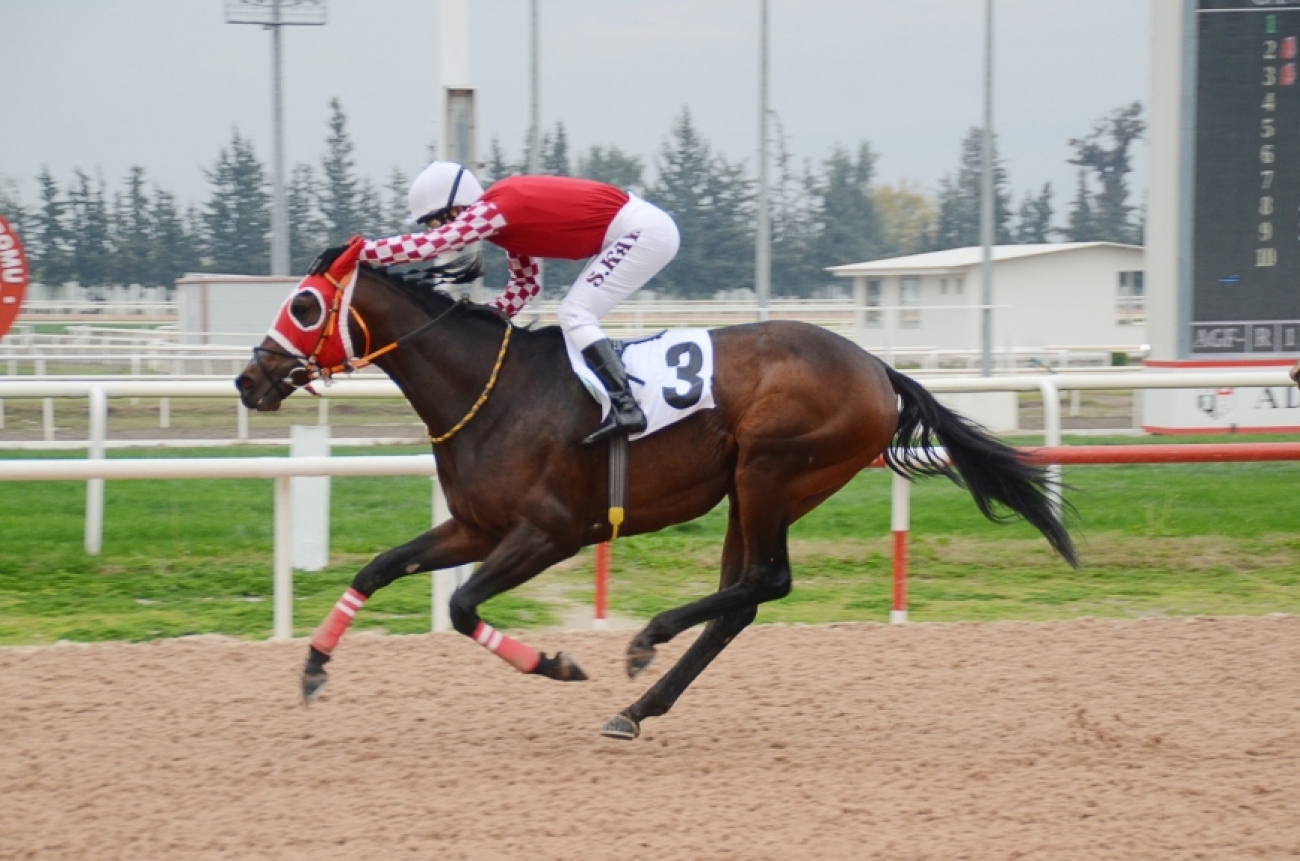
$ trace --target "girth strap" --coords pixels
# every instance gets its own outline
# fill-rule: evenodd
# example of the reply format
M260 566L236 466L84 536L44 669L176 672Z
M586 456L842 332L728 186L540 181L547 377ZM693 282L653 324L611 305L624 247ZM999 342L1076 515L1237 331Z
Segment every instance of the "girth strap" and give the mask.
M624 522L627 491L628 439L626 435L620 434L610 439L609 454L609 521L612 527L610 541L614 541L618 536L620 526Z

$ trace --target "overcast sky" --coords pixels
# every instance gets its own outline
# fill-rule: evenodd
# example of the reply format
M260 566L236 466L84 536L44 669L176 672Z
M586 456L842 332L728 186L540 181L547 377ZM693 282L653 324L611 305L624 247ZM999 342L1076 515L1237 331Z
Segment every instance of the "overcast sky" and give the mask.
M134 163L185 201L200 203L208 194L202 169L211 165L235 128L253 140L259 157L269 163L271 152L271 37L258 26L224 24L224 0L0 0L0 33L5 33L0 91L0 175L17 181L26 203L36 200L35 176L45 165L66 185L75 168L102 172L112 189ZM984 0L771 0L771 100L795 157L822 160L836 145L851 147L867 140L879 155L879 178L887 183L908 179L931 191L957 164L960 140L982 117ZM544 129L563 121L575 151L610 144L644 157L649 167L684 105L714 150L753 166L757 132L759 0L541 0L541 115ZM1146 0L996 0L995 126L1017 198L1051 180L1059 224L1075 187L1068 140L1088 133L1094 120L1129 102L1147 99L1150 13ZM328 26L285 29L286 162L320 165L330 98L339 97L347 114L360 171L381 184L396 166L413 176L425 163L428 144L438 136L437 0L328 0ZM528 120L528 0L470 0L472 82L478 89L481 145L497 137L511 158L520 156ZM1140 152L1134 189L1145 185L1145 159Z

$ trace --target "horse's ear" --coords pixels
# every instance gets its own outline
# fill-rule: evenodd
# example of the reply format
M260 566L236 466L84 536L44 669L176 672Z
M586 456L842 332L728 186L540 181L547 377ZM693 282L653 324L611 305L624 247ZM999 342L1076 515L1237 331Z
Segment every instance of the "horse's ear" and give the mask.
M329 247L322 251L309 267L308 275L322 275L328 273L337 280L346 277L352 270L356 268L360 253L364 246L365 240L359 236L353 236L347 244Z

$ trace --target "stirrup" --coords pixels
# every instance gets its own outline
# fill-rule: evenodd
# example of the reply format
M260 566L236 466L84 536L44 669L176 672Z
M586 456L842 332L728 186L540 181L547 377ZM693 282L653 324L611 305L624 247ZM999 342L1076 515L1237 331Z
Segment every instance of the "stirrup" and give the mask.
M587 446L594 445L619 435L629 435L643 432L647 426L647 420L638 405L637 411L640 416L640 421L625 426L620 424L616 418L616 413L611 406L611 411L599 428L583 440L582 445Z

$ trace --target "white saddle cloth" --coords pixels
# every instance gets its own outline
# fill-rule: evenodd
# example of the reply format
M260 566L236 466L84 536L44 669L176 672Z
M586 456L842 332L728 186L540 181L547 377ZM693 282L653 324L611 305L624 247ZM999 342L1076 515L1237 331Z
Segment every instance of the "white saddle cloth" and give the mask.
M712 391L713 345L707 329L672 329L647 338L626 342L622 356L633 394L646 415L648 424L644 432L628 437L635 439L654 433L700 410L713 408L715 404ZM574 371L600 406L602 419L609 413L611 405L607 391L576 349L566 340L567 351Z

